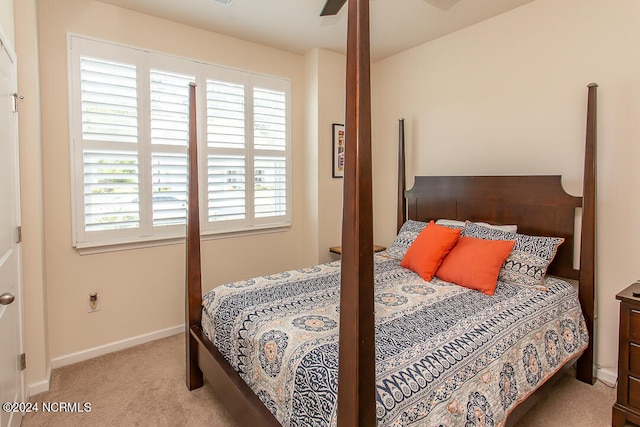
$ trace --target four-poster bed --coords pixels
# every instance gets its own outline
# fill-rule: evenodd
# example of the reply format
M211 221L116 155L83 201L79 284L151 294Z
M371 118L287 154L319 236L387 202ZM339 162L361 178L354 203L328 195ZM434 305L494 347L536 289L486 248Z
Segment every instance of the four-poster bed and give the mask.
M367 426L397 422L425 422L428 413L454 424L465 416L465 405L487 418L490 414L481 383L477 391L460 377L481 376L479 382L500 384L501 408L492 409L512 420L534 400L527 397L551 382L538 371L557 378L562 367L569 366L578 356L577 378L593 384L594 237L595 211L595 119L596 85L589 86L583 198L565 194L558 176L416 177L413 189L404 191L404 128L401 120L399 136L398 231L409 220L415 223L443 218L515 225L523 235L554 236L564 240L548 269L549 274L579 280L579 305L562 281L547 278L548 293L500 283L493 298L434 279L434 286L399 266L395 259L373 255L369 64L369 0L350 0L347 56L346 154L341 262L252 279L217 288L203 297L201 288L199 218L195 114L195 87L191 86L189 165L189 202L187 244L187 349L187 385L190 390L203 385L203 373L226 407L242 425L279 425L284 418L290 426L306 424L291 415L284 415L272 397L291 385L268 385L256 392L247 383L259 377L279 377L281 371L293 368L282 360L297 360L300 366L316 361L306 355L320 350L311 347L286 356L283 349L294 342L308 343L313 333L322 333L316 341L337 354L316 353L327 364L314 371L295 375L295 387L308 387L306 392L288 399L290 407L309 412L315 425L330 424ZM388 329L409 311L421 313L435 323L447 323L447 334L462 328L480 328L452 315L458 312L472 314L481 299L497 317L484 317L484 330L444 359L425 337L433 332L434 340L445 339L425 322L416 330L420 343L397 344L404 339ZM503 344L528 327L499 323L517 309L524 300L535 302L538 314L555 312L558 318L548 318L552 340L536 329L518 338L524 348L526 374L509 371L512 362L500 362L503 371L496 371L498 353L517 353ZM299 274L315 296L306 299L302 293L285 294L286 302L274 307L259 306L260 314L247 315L245 303L253 297L258 305L282 289L300 288L290 278ZM377 339L386 339L405 353L428 353L429 366L411 361L411 375L395 368L403 362L398 358L379 356L391 347L374 347ZM280 314L286 304L314 315L301 316L298 310L291 319L278 316L276 324L291 323L298 328L293 332L273 329L273 324L253 326L247 320L265 312ZM467 362L465 370L453 373L435 391L423 392L424 384L445 373L438 368ZM582 208L580 269L573 268L575 209ZM403 398L422 391L420 401L406 402ZM536 339L546 352L546 361L536 353ZM466 357L489 342L496 346L482 350L480 355ZM260 361L251 360L252 346L259 347ZM418 309L405 309L409 293ZM386 282L378 278L381 271L394 279ZM339 320L339 347L336 333L335 315ZM324 303L330 293L340 300ZM326 283L340 277L339 293L334 283ZM250 343L249 332L254 329L256 342ZM452 343L463 342L465 338L449 337ZM326 406L311 414L312 405ZM465 302L449 303L457 295ZM248 316L234 324L233 316ZM514 392L516 377L522 390ZM439 307L438 317L428 311ZM382 326L375 318L386 316ZM305 375L313 378L302 386ZM253 295L241 293L246 286ZM383 358L385 367L375 365ZM453 402L443 400L453 395Z

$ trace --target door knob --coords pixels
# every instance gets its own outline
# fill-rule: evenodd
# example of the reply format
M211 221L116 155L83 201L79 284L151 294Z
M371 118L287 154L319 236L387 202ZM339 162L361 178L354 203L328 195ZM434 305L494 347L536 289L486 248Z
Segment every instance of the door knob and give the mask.
M14 301L15 297L13 294L7 292L0 295L0 305L8 305L12 303Z

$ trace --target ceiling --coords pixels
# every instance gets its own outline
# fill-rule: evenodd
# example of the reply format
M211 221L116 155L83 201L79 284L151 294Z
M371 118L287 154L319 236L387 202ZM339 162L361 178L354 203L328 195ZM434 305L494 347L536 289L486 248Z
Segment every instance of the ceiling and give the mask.
M222 0L98 0L103 2L199 28L266 45L297 54L303 54L317 47L344 53L346 44L347 9L346 5L336 16L319 17L325 0L232 0L228 5ZM371 60L376 61L508 11L532 1L527 0L371 0Z

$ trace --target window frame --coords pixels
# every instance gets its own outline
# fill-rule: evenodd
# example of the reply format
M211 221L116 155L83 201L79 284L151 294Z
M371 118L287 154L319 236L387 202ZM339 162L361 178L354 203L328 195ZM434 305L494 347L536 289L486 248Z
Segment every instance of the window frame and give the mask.
M198 145L200 217L201 237L206 238L220 238L286 231L292 223L291 84L288 78L264 74L167 54L76 34L67 33L69 99L69 127L71 163L71 193L72 245L82 254L180 243L184 241L186 223L173 225L153 226L152 154L166 152L186 154L186 147L165 145L155 148L151 140L151 123L150 74L153 69L185 75L194 75L196 84L197 109L196 113ZM83 156L86 146L104 146L112 149L115 144L84 140L82 130L82 110L80 72L80 61L81 57L90 57L135 65L137 72L137 108L138 140L136 144L138 159L138 188L140 204L140 227L114 230L89 231L85 229L84 171ZM207 135L207 79L217 78L243 82L245 94L245 145L244 149L245 169L245 220L208 221L208 156L217 150L208 146ZM253 128L253 96L247 97L254 87L282 91L285 99L285 148L281 153L285 160L286 210L285 215L257 218L253 209L255 178L253 164L254 156L261 151L254 149Z

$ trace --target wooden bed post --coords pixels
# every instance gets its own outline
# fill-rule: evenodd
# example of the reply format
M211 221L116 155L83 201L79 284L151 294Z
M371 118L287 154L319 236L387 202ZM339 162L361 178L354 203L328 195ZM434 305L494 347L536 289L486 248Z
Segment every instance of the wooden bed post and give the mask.
M594 372L595 368L594 358L595 344L594 336L595 276L595 243L596 179L597 103L597 83L590 83L588 87L587 117L583 191L582 224L580 259L579 296L589 335L589 345L578 361L577 368L577 379L594 385L596 379Z
M339 426L372 426L376 424L374 303L373 272L372 170L371 151L370 51L369 38L369 0L348 0L347 70L346 83L346 143L343 204L340 322L337 422Z
M190 333L191 326L200 325L202 312L201 269L198 186L197 137L196 114L196 86L193 82L189 85L189 127L188 160L189 169L188 178L188 201L187 228L186 245L187 249L186 266L186 279L187 283L186 290L186 358L187 362L186 383L189 390L201 387L203 383L203 374L198 366L197 357L198 345L196 340Z
M404 121L402 117L399 121L398 150L398 183L397 206L397 232L399 232L406 219L406 200L405 196L406 184L405 159L405 144Z

